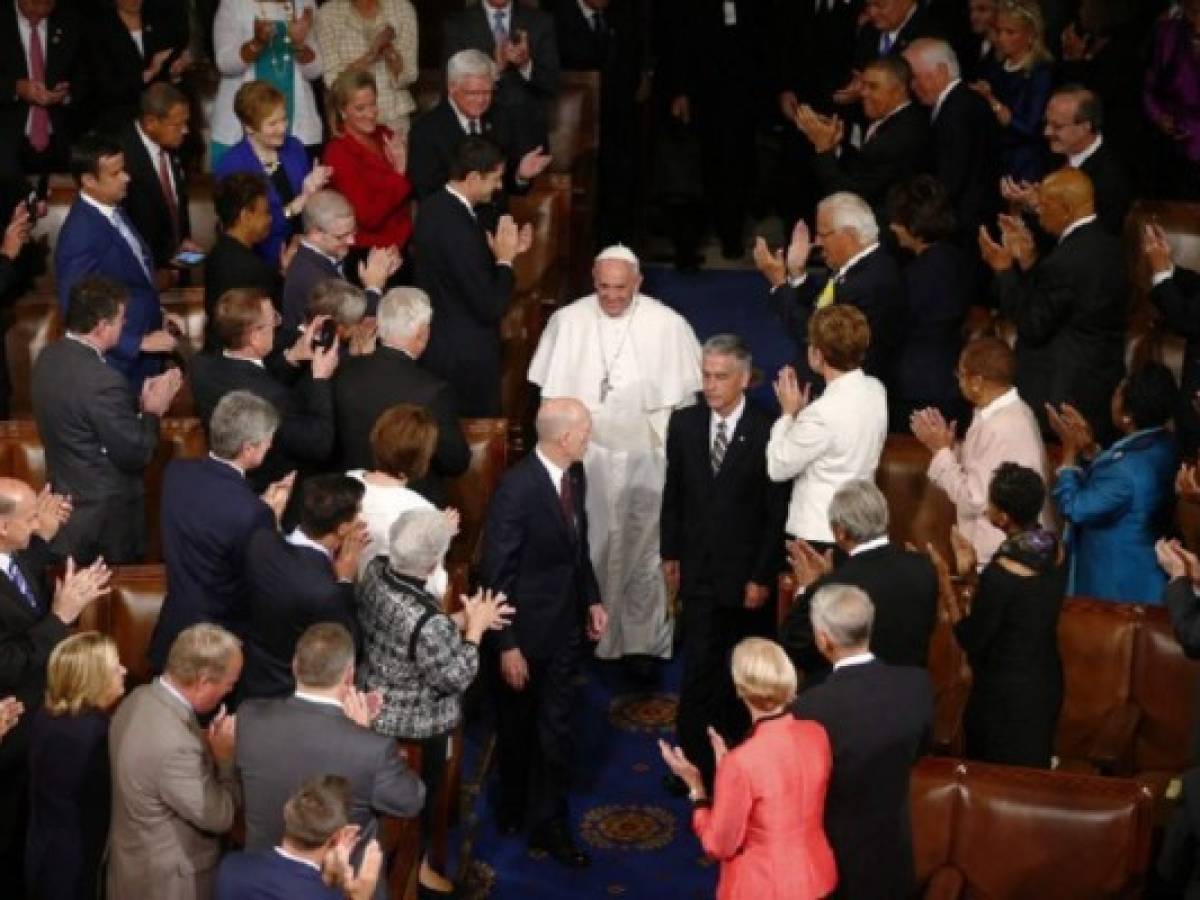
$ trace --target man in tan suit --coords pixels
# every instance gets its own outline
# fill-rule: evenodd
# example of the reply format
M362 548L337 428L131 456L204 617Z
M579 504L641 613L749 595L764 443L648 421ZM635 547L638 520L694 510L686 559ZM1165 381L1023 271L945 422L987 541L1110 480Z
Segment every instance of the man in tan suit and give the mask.
M241 672L243 660L239 639L218 626L200 623L181 632L170 649L164 674L152 683L136 689L118 709L111 726L112 811L107 889L109 897L148 900L209 900L220 852L219 836L231 827L235 810L235 781L234 777L235 721L221 710L206 730L199 726L196 716L211 713L234 686Z

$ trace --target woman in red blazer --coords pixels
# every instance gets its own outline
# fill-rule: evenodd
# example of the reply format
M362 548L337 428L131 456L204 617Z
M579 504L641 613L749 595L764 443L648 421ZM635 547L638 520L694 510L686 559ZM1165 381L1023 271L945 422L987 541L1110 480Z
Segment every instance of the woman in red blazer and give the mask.
M355 212L357 226L354 247L365 248L397 246L402 251L412 233L411 184L406 175L406 135L398 135L378 122L378 109L374 76L368 70L347 70L333 83L328 96L330 126L334 136L326 146L322 162L332 170L329 185L347 198Z
M738 643L732 657L732 674L737 693L748 708L753 721L751 732L744 742L728 753L723 740L711 727L709 731L717 764L714 796L710 803L700 771L679 750L659 741L663 757L673 772L687 783L694 806L693 827L707 854L721 863L717 900L813 900L831 894L837 883L836 865L823 828L825 795L831 768L831 749L825 730L815 722L796 720L787 709L797 690L796 672L781 647L766 639L750 638Z

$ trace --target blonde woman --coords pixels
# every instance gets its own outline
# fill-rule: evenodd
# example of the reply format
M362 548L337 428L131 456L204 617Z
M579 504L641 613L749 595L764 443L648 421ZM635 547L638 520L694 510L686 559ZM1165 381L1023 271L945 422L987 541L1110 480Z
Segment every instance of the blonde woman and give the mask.
M701 774L679 749L660 741L660 750L669 768L687 784L694 809L692 825L707 854L721 863L717 900L746 900L769 896L781 900L810 900L828 895L838 883L834 859L824 831L824 805L831 768L831 747L825 731L818 723L793 718L788 708L797 693L797 677L794 667L779 644L760 638L748 638L739 643L732 654L732 678L738 695L751 713L751 734L731 752L713 729L709 730L717 766L713 797L708 797Z
M109 714L125 693L125 673L112 638L97 632L84 632L65 639L49 656L44 706L35 715L30 737L30 816L26 857L27 882L37 900L72 900L96 896L98 871L107 836L110 804L110 782L108 748Z
M980 69L981 78L970 86L987 99L1003 131L1002 174L1019 181L1036 182L1048 171L1049 159L1042 133L1044 112L1052 89L1054 62L1044 42L1044 19L1038 0L1002 0L997 6L992 34L995 58L984 62Z

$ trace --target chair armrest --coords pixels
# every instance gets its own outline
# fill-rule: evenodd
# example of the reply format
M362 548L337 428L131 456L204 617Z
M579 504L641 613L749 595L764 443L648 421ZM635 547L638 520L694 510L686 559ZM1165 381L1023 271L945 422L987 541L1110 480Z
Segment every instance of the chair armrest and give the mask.
M962 724L965 708L970 692L970 683L961 682L955 684L936 697L929 749L933 754L947 756L963 756L963 739Z
M1128 774L1129 761L1132 757L1133 741L1140 722L1141 712L1140 708L1131 702L1127 702L1110 711L1092 739L1088 753L1088 759L1104 774Z
M951 865L943 865L934 872L927 885L923 896L925 900L960 900L965 894L966 882L962 872L957 868Z

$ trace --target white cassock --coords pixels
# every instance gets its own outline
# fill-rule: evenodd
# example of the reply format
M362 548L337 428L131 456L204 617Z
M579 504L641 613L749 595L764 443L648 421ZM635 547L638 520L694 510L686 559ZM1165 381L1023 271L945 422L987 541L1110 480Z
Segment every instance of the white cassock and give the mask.
M621 317L606 316L593 293L557 311L549 320L530 365L529 380L540 386L543 398L576 398L587 406L592 416L592 434L584 465L588 484L587 503L591 556L609 621L596 655L610 659L632 654L669 657L672 631L659 552L659 523L666 468L665 437L671 411L692 404L701 385L701 348L689 323L660 301L638 294Z

